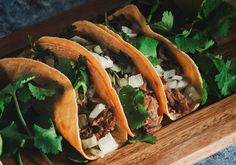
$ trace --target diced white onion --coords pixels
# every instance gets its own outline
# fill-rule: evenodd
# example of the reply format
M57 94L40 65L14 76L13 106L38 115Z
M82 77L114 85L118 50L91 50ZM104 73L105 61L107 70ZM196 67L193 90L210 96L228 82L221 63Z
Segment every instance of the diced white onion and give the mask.
M0 165L4 165L3 164L0 159Z
M113 151L117 149L118 147L118 145L110 133L107 134L102 138L98 141L98 145L104 155Z
M88 125L88 123L87 116L85 114L81 114L80 116L79 114L79 127L82 128Z
M176 89L177 87L177 81L175 80L171 80L173 81L167 81L167 83L168 87L172 89Z
M111 67L111 71L112 70L116 72L120 72L121 70L119 66L115 64Z
M128 84L128 80L124 78L120 78L119 80L118 78L118 85L121 87L127 86Z
M128 34L126 35L130 38L134 38L137 37L137 34L135 33L130 33L132 34Z
M172 77L175 76L176 71L173 69L171 70L164 71L164 78L167 79Z
M176 75L171 78L174 80L178 80L179 81L183 80L183 77L178 75Z
M141 87L144 83L143 79L141 74L136 74L138 75L134 75L128 78L128 84L134 88L136 88Z
M80 44L85 45L91 44L92 43L87 40L78 36L75 36L69 39Z
M100 45L96 45L94 48L94 52L99 54L103 53L102 49L101 49Z
M124 33L129 34L135 33L133 31L133 30L126 26L122 26L121 29Z
M193 102L194 100L195 102L200 100L201 98L199 94L193 86L189 86L185 89L184 94L186 96L192 98Z
M91 148L90 151L92 154L98 156L102 158L104 157L104 155L101 150L95 148Z
M82 139L82 142L84 149L91 148L98 145L98 142L95 135L93 134L94 135L90 138L86 139Z
M105 105L103 104L97 104L90 114L89 117L90 118L95 118L105 109Z
M164 71L160 65L157 65L155 69L156 69L156 73L157 72L159 76L163 76Z
M102 67L106 69L107 68L111 68L113 65L113 61L107 56L103 57L96 53L92 52L91 52L98 60L102 66Z
M177 85L177 89L182 89L188 86L188 82L184 80L180 80L182 81L179 81Z

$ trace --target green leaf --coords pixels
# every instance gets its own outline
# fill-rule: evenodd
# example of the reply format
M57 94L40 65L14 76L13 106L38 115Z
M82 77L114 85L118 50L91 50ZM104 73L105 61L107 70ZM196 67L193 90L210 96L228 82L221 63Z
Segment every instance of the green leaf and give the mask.
M156 57L157 55L157 46L159 42L156 40L152 38L148 37L147 37L142 36L138 38L136 44L136 48L140 51L147 57Z
M34 74L29 74L25 75L19 78L10 84L8 85L0 91L1 94L7 94L14 95L17 90L24 87L24 83L25 84L38 77L38 75Z
M157 137L152 135L145 135L141 137L135 137L132 139L128 141L131 143L144 142L152 144L155 144L157 140Z
M6 106L6 105L10 103L12 99L12 96L7 94L5 95L1 95L1 92L0 94L0 118L1 118Z
M222 2L222 0L203 0L199 11L198 16L198 17L202 18L200 17L207 18Z
M52 121L50 119L50 125L49 129L46 129L42 128L35 124L33 127L33 128L35 135L33 139L34 139L34 146L44 153L48 154L49 153L57 154L62 151L62 146L61 144L62 138L61 136L57 136L54 126Z
M172 30L174 22L174 17L171 11L166 11L163 13L162 20L158 22L153 24L152 27L156 30L164 31L169 32Z
M149 117L149 115L147 111L145 109L143 105L144 97L143 93L137 89L133 88L130 86L125 86L120 90L119 95L120 100L125 112L129 125L131 128L132 129L138 129L142 127L143 125L144 120Z
M205 80L203 78L203 89L202 102L201 103L202 105L206 104L208 97L208 89L207 91L208 86Z
M56 68L63 73L68 77L70 77L70 75L73 69L71 63L71 61L70 60L66 58L61 57L56 60L58 60L57 63Z
M154 14L157 10L159 6L160 3L159 0L155 0L154 4L152 6L149 14L147 18L147 22L150 23L152 18Z
M46 97L49 97L54 95L58 92L56 90L52 88L50 89L42 88L34 85L30 83L29 82L28 87L31 93L36 99L42 101L40 100L45 100Z
M18 100L20 100L21 102L28 103L26 102L30 101L31 97L31 93L29 89L28 90L28 86L24 86L26 87L20 88L17 92L17 96Z
M183 51L187 53L200 53L206 50L207 50L214 45L214 41L213 40L209 40L205 38L199 36L201 35L197 34L192 38L188 38L181 36L176 36L175 38L175 42L177 46L178 47Z
M1 137L2 135L3 143L3 155L8 156L15 154L20 147L22 142L26 137L26 136L18 132L16 124L13 121L10 125L5 128L1 130L0 131Z

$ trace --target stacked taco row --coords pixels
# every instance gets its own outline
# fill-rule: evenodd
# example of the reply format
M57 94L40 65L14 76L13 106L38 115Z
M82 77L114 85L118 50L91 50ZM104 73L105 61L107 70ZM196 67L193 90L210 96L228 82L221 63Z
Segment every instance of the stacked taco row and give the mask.
M124 145L128 139L128 135L135 138L150 137L154 133L161 128L161 123L164 113L173 121L195 110L201 101L202 91L202 80L197 67L193 61L188 55L181 51L167 39L151 30L145 19L135 5L131 5L117 11L109 17L109 26L105 26L101 24L97 24L87 21L78 21L73 23L74 31L63 38L45 36L36 41L32 49L25 53L22 58L2 59L0 62L1 75L0 79L5 79L4 76L10 77L10 81L14 81L17 77L29 74L39 74L39 80L45 76L48 79L56 82L62 86L64 90L60 97L56 97L50 102L55 124L57 129L66 140L87 159L92 160L102 157ZM138 48L138 44L132 41L137 39L142 38L148 43L145 48ZM153 53L158 56L150 58L149 54L145 54L142 49L150 50L154 48L150 55ZM118 35L120 31L126 34L126 41Z

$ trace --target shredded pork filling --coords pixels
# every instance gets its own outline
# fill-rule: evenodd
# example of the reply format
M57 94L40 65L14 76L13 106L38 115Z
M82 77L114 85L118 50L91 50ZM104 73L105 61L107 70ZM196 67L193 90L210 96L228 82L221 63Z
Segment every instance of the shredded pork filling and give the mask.
M167 80L162 77L162 82L164 86L164 88L168 103L168 108L169 112L176 114L176 113L181 114L186 114L191 112L195 105L195 103L191 98L184 95L184 89L187 87L181 88L183 89L173 88L171 89L168 85L168 80ZM172 59L170 55L170 53L164 46L160 46L158 49L158 54L162 61L161 66L164 70L175 70L176 75L182 75L182 70L181 66L177 63L176 64L175 59Z

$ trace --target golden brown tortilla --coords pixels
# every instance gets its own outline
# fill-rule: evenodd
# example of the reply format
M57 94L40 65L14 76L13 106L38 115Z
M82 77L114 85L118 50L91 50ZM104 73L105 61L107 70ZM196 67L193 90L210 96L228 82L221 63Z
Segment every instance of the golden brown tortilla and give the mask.
M132 29L138 33L142 33L145 36L147 36L155 39L162 43L171 51L174 56L174 57L183 69L183 73L185 78L195 87L198 93L202 96L203 90L202 83L202 79L199 71L197 66L191 58L185 53L179 49L170 41L166 38L159 34L154 32L150 27L146 21L145 17L143 16L137 7L137 6L133 5L129 5L129 6L123 8L117 11L107 18L110 20L115 20L121 16L128 21L131 25L131 29ZM175 120L183 116L175 116L170 114L168 110L167 103L167 99L162 99L166 101L166 105L162 109L164 113L170 117L170 119ZM98 25L99 27L108 32L114 36L126 45L127 45L119 36L110 30L106 27L102 25ZM197 104L192 111L194 111L199 105L199 104ZM137 51L133 48L129 46L133 51ZM199 102L200 103L200 99Z
M127 140L127 133L133 136L133 134L129 128L127 120L123 111L123 109L118 96L116 92L113 88L110 79L108 75L94 56L86 49L80 45L72 41L64 39L53 37L42 37L36 42L36 46L40 48L40 49L49 50L54 53L55 56L60 57L65 57L73 61L77 60L79 56L83 56L87 59L88 67L90 74L91 79L96 89L97 93L106 103L108 105L113 108L116 119L116 123L117 127L115 131L112 132L112 134L118 144L121 145ZM98 157L93 155L88 151L84 151L82 147L81 140L79 136L79 130L78 123L72 123L70 119L75 118L78 122L78 113L72 113L65 123L64 114L63 116L64 110L62 109L55 114L55 120L57 127L60 131L63 136L86 158L92 160ZM73 132L68 129L73 125L76 129ZM76 107L76 111L79 111L78 107ZM63 106L62 104L58 104L58 106ZM76 100L76 97L73 98Z

